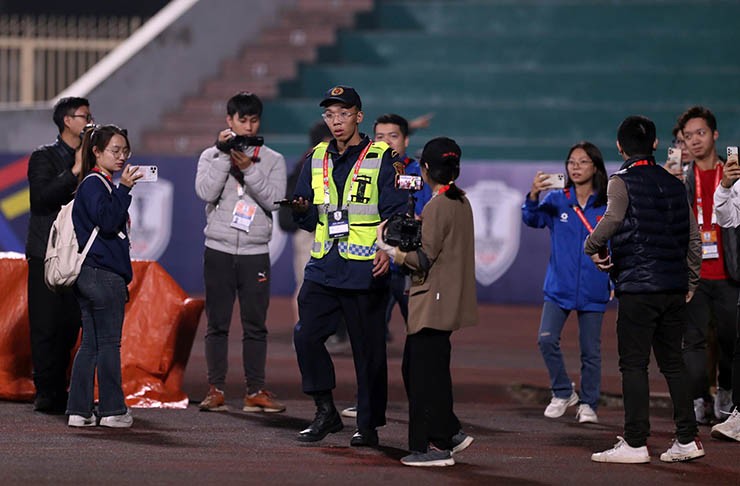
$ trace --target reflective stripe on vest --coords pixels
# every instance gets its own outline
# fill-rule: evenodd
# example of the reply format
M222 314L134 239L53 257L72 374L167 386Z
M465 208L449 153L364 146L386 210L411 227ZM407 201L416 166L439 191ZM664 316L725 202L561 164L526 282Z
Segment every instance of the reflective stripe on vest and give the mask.
M377 250L376 243L376 229L381 220L378 208L378 199L379 195L378 182L383 155L389 147L385 142L373 142L357 174L358 180L353 183L354 167L349 173L345 182L341 207L348 210L350 232L348 237L337 240L340 256L352 260L372 260ZM323 161L329 142L323 142L315 146L311 161L312 178L311 183L314 195L313 204L318 208L318 223L316 227L314 244L312 246L311 257L322 258L331 248L334 241L328 237L328 214L340 208L340 200L332 177L333 163L329 156L328 161L329 189L330 201L328 205L324 205L324 194ZM364 185L364 192L358 195L358 189ZM362 178L369 179L369 183L361 184ZM348 201L351 192L355 199ZM358 196L365 200L357 200Z

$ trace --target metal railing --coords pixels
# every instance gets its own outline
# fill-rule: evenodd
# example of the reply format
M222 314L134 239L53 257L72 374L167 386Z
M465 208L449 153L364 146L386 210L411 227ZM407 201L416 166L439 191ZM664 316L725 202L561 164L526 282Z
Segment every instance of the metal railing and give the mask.
M137 29L143 23L140 17L114 17L110 18L86 17L5 16L0 16L0 103L28 105L51 99L78 78Z

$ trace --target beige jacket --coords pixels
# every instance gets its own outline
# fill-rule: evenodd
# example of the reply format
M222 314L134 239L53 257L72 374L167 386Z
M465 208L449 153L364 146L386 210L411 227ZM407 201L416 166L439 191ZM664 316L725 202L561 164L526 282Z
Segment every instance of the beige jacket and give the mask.
M397 250L396 263L404 265L415 272L410 291L407 333L412 335L424 328L451 331L477 324L477 304L475 275L474 230L472 209L468 200L452 200L443 195L433 197L425 206L422 213L422 250L430 260L431 267L425 280L418 278L419 265L419 256L417 252L404 253Z

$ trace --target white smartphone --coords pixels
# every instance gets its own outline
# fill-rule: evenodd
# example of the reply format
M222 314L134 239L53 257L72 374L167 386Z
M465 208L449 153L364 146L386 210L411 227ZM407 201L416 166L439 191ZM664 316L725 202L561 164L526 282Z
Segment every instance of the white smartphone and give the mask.
M728 146L727 149L727 163L736 164L738 163L738 147L736 146Z
M669 167L672 167L676 165L681 166L682 153L681 149L673 147L668 147L667 152L667 162Z
M156 182L158 178L158 166L139 166L137 172L138 173L142 174L142 177L136 182Z
M543 174L547 177L542 181L550 184L548 189L563 189L565 186L565 175L562 173L555 174Z

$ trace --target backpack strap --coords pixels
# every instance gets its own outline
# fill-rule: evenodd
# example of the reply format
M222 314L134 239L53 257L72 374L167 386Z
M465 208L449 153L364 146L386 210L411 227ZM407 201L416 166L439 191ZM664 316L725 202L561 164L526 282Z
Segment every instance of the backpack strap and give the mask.
M90 237L88 239L84 248L80 254L84 260L92 245L99 231L99 227L95 226L91 233ZM110 194L112 190L106 178L97 172L92 172L86 176L83 181L88 178L95 177L99 178L106 188Z

